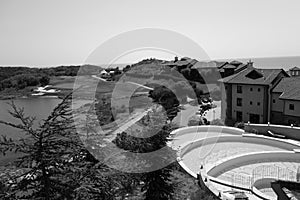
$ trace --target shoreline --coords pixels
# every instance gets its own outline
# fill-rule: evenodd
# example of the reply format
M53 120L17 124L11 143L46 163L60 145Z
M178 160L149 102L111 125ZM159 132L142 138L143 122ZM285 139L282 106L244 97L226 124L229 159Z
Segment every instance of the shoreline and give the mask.
M20 93L10 93L8 94L0 92L0 100L11 100L33 98L55 98L62 99L66 94L61 93L51 94L47 94L39 96L36 96L32 95L32 92Z

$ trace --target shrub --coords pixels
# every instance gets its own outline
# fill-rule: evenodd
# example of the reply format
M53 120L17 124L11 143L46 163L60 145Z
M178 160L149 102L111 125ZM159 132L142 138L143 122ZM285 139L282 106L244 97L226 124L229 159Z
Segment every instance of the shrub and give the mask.
M234 127L242 129L244 129L245 125L244 127L244 122L236 122L234 126Z

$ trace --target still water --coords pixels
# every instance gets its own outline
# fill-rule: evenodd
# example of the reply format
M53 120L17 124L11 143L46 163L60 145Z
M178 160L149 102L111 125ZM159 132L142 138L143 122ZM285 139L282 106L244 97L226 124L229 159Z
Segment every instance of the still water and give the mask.
M51 112L62 100L57 98L49 97L39 97L37 98L25 98L13 100L16 106L20 108L24 108L24 112L26 116L32 116L36 117L35 128L38 124L38 123L45 119L49 116ZM12 101L8 100L0 100L0 120L13 123L21 123L11 116L8 111L11 110L11 106L8 104ZM0 138L3 134L9 138L16 139L20 138L25 137L25 134L18 129L10 127L0 124ZM0 153L0 167L16 159L20 155L10 152L4 156ZM76 109L83 105L92 102L89 100L77 100L72 103L72 108Z
M62 100L57 98L46 98L40 97L42 98L28 98L18 99L14 100L15 105L19 107L24 108L24 111L27 116L35 116L36 118L36 122L35 124L37 125L39 121L46 118L51 112ZM11 110L11 106L6 103L12 102L9 100L0 100L0 120L14 123L18 123L18 120L17 120L11 116L8 112L8 110ZM0 124L0 137L1 135L5 135L8 137L15 139L20 138L26 136L20 130ZM0 165L3 165L15 159L18 155L14 153L8 153L6 156L0 155Z

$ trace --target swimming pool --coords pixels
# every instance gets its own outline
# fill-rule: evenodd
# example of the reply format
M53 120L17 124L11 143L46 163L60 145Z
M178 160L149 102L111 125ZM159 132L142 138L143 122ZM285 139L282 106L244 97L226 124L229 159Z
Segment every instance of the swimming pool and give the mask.
M280 179L281 180L295 180L297 168L300 167L300 153L294 149L300 149L299 145L295 142L251 134L247 134L242 130L229 127L203 126L187 127L182 129L178 129L172 134L174 139L173 147L179 150L178 155L182 167L189 173L195 177L200 171L204 172L207 177L218 182L224 183L226 187L213 184L219 188L215 189L219 191L225 188L228 189L228 185L235 187L241 187L246 189L253 190L260 195L273 199L274 195L270 187L263 187L259 184L257 189L255 184L261 183L264 180ZM201 170L203 168L206 170Z

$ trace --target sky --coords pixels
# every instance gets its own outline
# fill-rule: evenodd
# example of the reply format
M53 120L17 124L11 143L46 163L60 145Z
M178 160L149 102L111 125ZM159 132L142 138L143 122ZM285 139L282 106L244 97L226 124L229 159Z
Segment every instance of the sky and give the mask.
M149 1L139 0L106 0L91 0L87 1L81 0L0 0L0 66L17 65L39 67L85 63L90 54L102 44L114 37L126 32L143 28L156 28L170 30L185 36L199 45L211 59L244 58L290 56L300 56L300 0L294 0L202 0L153 0ZM132 53L118 60L118 62L130 63L145 57L172 58L175 54L158 51L142 51Z

